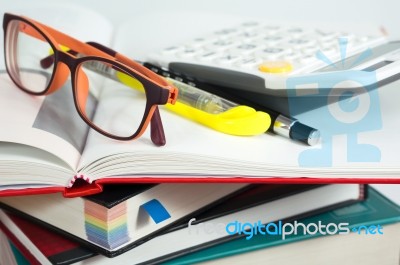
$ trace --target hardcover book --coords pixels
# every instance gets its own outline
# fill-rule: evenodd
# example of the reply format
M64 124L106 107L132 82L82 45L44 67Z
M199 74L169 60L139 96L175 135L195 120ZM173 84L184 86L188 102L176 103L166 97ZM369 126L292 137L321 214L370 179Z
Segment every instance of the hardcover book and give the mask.
M166 183L164 184L123 184L107 185L102 193L85 197L65 198L60 193L7 197L0 197L0 208L10 209L18 214L22 215L74 239L102 254L113 257L141 244L163 230L186 217L204 210L244 189L248 188L249 184L234 184L182 183L172 184Z

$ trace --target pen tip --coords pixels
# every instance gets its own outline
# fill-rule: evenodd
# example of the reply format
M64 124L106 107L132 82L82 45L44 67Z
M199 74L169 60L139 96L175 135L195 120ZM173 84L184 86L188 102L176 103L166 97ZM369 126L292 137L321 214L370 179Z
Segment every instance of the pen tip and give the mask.
M307 143L311 146L315 145L319 143L321 139L321 135L319 130L315 129L311 131L309 135Z

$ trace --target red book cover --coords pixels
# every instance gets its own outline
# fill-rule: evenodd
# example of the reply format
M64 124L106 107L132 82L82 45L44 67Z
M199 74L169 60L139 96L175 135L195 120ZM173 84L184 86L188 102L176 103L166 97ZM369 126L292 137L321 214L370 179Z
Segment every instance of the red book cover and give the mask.
M60 264L68 264L80 261L96 255L96 253L82 246L77 243L66 238L43 227L16 216L9 213L5 214L10 218L8 224L0 223L0 227L7 236L21 253L28 259L31 264L40 264L40 258L34 256L35 252L29 249L29 244L16 236L15 229L19 229L26 236L25 240L29 240L38 251L51 263L55 265Z

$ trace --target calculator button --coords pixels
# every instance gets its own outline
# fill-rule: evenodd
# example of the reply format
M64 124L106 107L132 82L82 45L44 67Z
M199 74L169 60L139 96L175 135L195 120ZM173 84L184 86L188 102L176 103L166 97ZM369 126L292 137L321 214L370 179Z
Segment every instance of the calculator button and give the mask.
M240 67L244 68L248 68L255 67L261 64L262 63L262 59L261 58L253 57L245 57L247 58L243 58L236 62L236 64Z
M257 37L259 36L259 32L255 31L246 31L241 33L237 36L240 38L245 41L246 41L247 38L252 38Z
M171 46L169 47L168 47L162 50L162 53L165 54L170 54L175 53L183 49L181 48L183 47L177 46Z
M238 49L243 50L253 50L257 48L257 46L253 44L249 44L245 43L247 44L242 44L237 47Z
M257 56L267 60L272 60L274 61L285 54L288 53L285 49L281 48L269 47L267 47L255 53L256 55Z
M205 46L205 50L206 49L213 51L221 51L226 49L232 46L233 45L235 45L235 42L231 40L217 40L212 43L208 45Z
M290 28L286 29L286 35L287 33L289 37L294 38L298 38L305 34L305 31L301 28Z
M255 51L260 49L260 46L256 45L257 44L246 43L242 43L236 47L229 50L229 53L240 55L240 54L245 55L247 55L254 52Z
M262 39L260 40L263 42L267 45L275 45L280 42L284 40L284 37L279 35L269 35L267 36L266 36Z
M316 42L313 40L301 38L296 38L288 41L289 45L294 45L292 46L296 49L301 49L307 46L313 45Z
M219 53L211 51L207 51L207 52L200 54L198 58L201 60L207 61L212 60L218 56L219 54Z
M217 38L221 38L222 39L227 38L233 35L233 34L237 33L237 30L233 28L229 28L231 29L225 29L218 31L214 32L214 33Z
M216 59L217 64L218 63L225 64L231 64L239 60L241 58L238 56L229 54L225 54L227 55L224 55Z
M264 27L265 32L269 34L273 35L281 31L281 27L272 25L268 25Z
M309 65L315 62L316 62L317 59L315 54L307 54L309 55L304 55L300 60L301 63L305 65Z
M283 57L284 60L289 61L293 61L299 59L302 55L303 57L302 53L298 52L290 52L286 54Z
M320 30L315 30L315 36L318 40L325 41L331 40L336 38L337 37L337 33L333 32L324 31Z
M316 46L306 46L308 47L304 47L301 51L303 54L310 55L315 55L315 54L319 49L320 51L320 47Z
M196 38L191 41L187 43L186 44L187 47L190 47L195 48L200 47L208 43L210 43L210 39L204 38Z
M258 70L265 73L287 73L292 71L294 69L293 68L292 64L286 61L266 61L259 65Z
M196 55L199 51L199 50L191 48L187 47L189 48L186 48L182 51L178 53L178 56L185 57L192 57Z

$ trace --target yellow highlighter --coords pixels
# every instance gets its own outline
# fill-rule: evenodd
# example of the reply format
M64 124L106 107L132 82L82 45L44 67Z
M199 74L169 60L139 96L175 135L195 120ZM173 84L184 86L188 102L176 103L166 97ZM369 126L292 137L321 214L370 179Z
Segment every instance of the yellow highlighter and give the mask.
M175 105L167 104L168 109L182 116L195 121L213 129L227 134L243 136L248 136L261 134L266 132L270 126L271 120L269 114L259 111L247 106L242 105L238 105L232 102L192 86L171 78L166 78L169 82L178 88L179 92L177 101Z
M194 121L221 132L232 135L245 136L249 136L261 134L266 132L270 126L271 120L269 114L254 109L250 107L237 104L197 88L166 76L167 81L178 88L179 92L177 101L174 105L170 104L165 105L168 109L186 118ZM116 72L117 79L122 83L133 88L142 90L142 84L134 79L121 72Z

